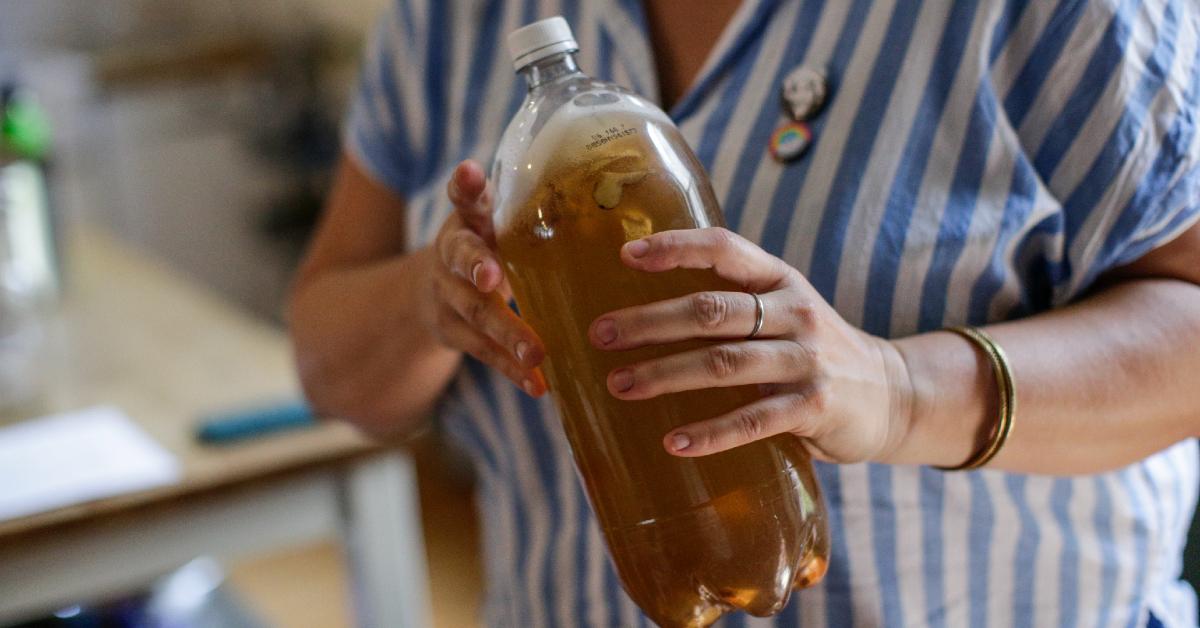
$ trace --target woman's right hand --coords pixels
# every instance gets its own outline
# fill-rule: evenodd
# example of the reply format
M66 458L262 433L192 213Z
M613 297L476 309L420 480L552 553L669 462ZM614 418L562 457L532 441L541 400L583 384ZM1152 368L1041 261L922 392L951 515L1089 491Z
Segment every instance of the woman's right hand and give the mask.
M466 353L501 372L532 396L538 397L546 392L546 383L538 367L544 359L545 351L541 338L508 306L512 293L499 262L492 223L493 201L492 189L479 163L468 160L457 165L447 186L447 194L455 209L442 226L431 248L433 269L428 278L430 284L431 308L426 318L434 335L446 346Z

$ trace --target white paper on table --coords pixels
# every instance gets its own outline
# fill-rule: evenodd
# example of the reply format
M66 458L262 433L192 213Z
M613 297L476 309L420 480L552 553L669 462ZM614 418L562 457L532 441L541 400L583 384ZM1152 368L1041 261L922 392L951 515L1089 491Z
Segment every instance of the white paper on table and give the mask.
M23 421L0 429L0 520L15 518L84 502L176 483L180 477L180 467L177 459L117 408L104 406Z

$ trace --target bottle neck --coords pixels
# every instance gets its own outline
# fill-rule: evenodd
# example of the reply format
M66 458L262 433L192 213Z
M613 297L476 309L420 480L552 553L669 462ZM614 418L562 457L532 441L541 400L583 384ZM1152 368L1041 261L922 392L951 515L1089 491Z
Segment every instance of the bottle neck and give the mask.
M522 67L518 72L527 80L529 91L540 86L556 80L562 77L581 73L574 58L574 52L568 51L555 54Z

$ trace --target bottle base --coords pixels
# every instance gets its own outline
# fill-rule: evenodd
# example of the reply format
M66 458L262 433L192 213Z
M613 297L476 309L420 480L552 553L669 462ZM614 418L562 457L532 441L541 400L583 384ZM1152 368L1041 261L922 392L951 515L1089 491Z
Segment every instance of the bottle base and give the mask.
M660 628L705 628L726 612L743 611L760 618L777 614L785 607L793 590L814 585L824 576L828 564L825 524L818 510L805 507L814 501L794 467L780 478L757 486L744 487L679 515L606 531L612 554L628 594Z

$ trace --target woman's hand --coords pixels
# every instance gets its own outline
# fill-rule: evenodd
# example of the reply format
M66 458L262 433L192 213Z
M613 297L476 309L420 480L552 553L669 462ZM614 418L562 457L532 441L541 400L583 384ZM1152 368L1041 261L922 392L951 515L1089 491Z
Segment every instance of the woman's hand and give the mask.
M544 345L533 330L508 307L511 292L496 254L492 218L492 191L480 166L469 159L457 167L448 183L447 194L456 209L442 226L432 246L432 271L427 278L431 300L424 319L431 332L446 346L465 352L501 372L532 396L539 396L546 391L545 381L537 367L544 360Z
M757 384L765 398L724 415L677 428L664 436L664 447L679 456L703 456L783 433L796 434L817 459L834 462L885 461L907 433L912 395L903 359L891 343L864 333L843 320L797 270L725 228L664 231L624 245L620 255L628 267L652 273L680 268L712 269L717 275L743 286L746 292L706 292L611 312L596 319L589 330L591 342L602 350L622 350L699 338L726 341L617 369L608 375L608 389L618 399L639 400L679 391ZM756 304L749 292L760 294L764 309L764 323L754 339L746 339L756 322Z

